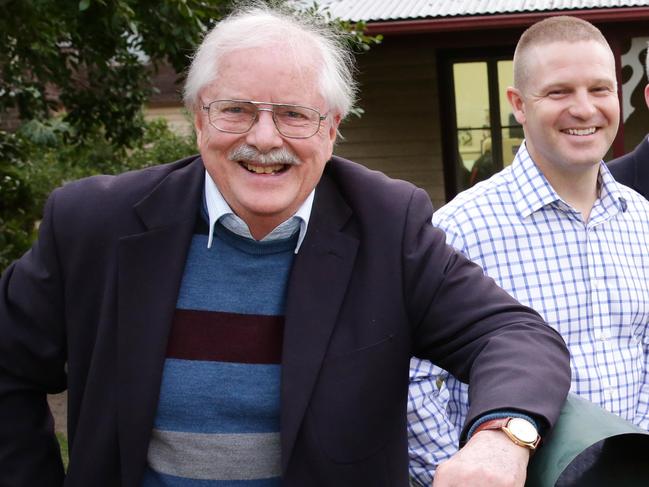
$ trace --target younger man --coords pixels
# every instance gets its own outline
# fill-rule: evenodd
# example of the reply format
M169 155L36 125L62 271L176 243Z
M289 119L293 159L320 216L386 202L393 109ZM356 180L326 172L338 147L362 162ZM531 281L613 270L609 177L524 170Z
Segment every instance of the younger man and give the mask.
M647 371L649 300L649 203L627 187L617 184L602 161L618 130L619 106L613 53L600 31L588 22L572 17L551 17L532 26L520 38L514 57L514 86L506 91L515 116L524 129L525 139L511 166L461 194L434 214L432 222L446 232L448 242L482 267L485 273L520 301L537 310L563 336L571 352L572 391L645 428L649 428L649 379ZM435 371L427 377L418 376L411 382L409 403L411 474L420 485L430 485L433 468L454 452L457 444L457 431L468 411L470 399L466 385L449 374L442 395L451 394L447 404L431 395L420 398L421 389L434 389ZM445 463L441 463L434 478L436 482L445 476ZM411 367L420 369L426 365L414 362Z

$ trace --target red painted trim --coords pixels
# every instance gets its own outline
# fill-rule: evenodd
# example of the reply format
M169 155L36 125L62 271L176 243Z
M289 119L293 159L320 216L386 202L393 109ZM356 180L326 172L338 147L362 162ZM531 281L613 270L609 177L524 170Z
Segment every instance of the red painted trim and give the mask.
M371 22L366 22L366 31L368 35L408 34L490 29L525 27L549 16L566 15L576 16L594 23L601 22L613 23L620 22L649 20L649 7L630 7L626 8L591 9L573 10L562 10L522 13L472 16L452 17L443 17L431 19L423 19Z

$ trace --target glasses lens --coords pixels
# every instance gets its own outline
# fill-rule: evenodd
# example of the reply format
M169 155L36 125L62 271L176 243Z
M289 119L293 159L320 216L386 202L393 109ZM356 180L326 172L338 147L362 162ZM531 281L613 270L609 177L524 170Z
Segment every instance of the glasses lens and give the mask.
M208 110L210 123L218 130L225 132L241 134L247 132L255 122L258 112L258 105L254 102L227 100L218 100L211 103ZM261 108L261 110L272 110L274 121L278 131L284 136L294 138L309 138L318 132L321 121L319 111L297 105L274 105L270 103L271 109Z
M320 115L316 110L305 107L292 105L275 105L273 108L274 117L277 128L281 134L288 137L303 138L307 138L312 136L318 131L320 124Z
M252 103L246 102L224 100L212 102L209 107L209 113L210 123L219 130L234 133L244 133L250 129L256 117L257 109Z

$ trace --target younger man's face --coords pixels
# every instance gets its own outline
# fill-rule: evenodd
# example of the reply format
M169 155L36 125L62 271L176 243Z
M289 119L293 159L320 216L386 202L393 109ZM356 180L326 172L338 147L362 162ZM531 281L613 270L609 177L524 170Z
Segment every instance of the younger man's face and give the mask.
M534 161L544 173L548 171L564 174L586 171L598 165L610 147L617 132L619 121L619 102L617 94L614 59L609 49L595 41L584 41L575 43L557 42L531 47L527 55L527 73L525 85L518 90L510 88L508 95L517 119L524 127L527 147Z

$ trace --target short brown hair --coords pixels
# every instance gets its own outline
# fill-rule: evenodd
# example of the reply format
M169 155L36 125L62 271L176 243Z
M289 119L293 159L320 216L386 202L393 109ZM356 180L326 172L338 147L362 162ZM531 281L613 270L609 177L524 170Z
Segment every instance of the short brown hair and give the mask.
M567 16L553 16L538 22L529 27L521 36L517 44L513 60L514 78L514 85L518 90L527 83L528 71L526 64L526 54L531 47L558 42L568 42L591 41L598 42L604 46L613 54L608 43L599 29L590 23L577 17Z

